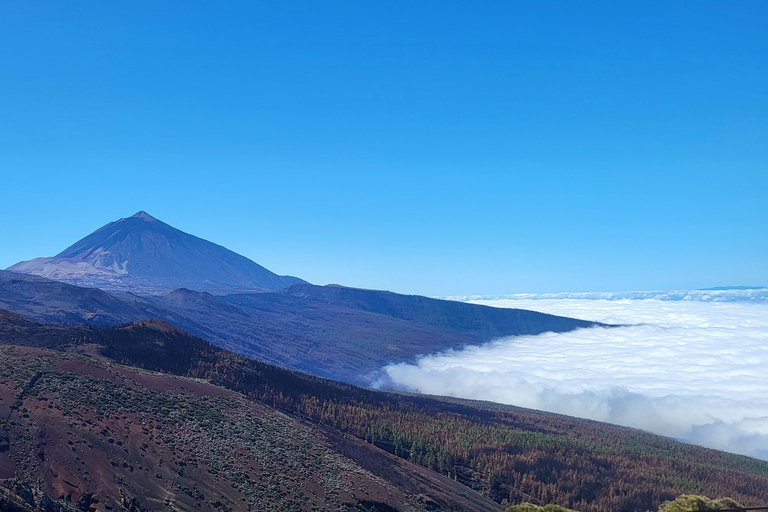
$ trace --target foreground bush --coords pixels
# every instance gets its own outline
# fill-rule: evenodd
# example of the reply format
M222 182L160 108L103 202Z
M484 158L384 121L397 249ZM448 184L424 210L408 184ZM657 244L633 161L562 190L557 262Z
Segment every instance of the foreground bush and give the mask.
M659 508L659 512L702 512L738 508L744 507L734 500L727 498L712 500L704 496L692 495L681 495L673 501L664 502ZM530 503L521 503L523 504L514 505L506 509L505 512L574 512L576 511L552 504L541 506Z
M714 511L726 509L739 508L744 506L729 498L725 498L712 500L704 496L694 495L681 495L673 501L667 501L661 505L658 512L687 512Z

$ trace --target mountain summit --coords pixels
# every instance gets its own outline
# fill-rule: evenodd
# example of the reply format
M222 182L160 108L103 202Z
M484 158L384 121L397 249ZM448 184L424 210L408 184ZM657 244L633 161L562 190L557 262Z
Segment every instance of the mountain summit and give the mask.
M161 293L180 288L217 293L230 293L236 291L279 290L304 281L295 277L277 275L247 258L216 244L178 230L140 210L136 215L109 223L74 244L52 258L38 258L18 263L9 268L10 271L37 275L80 286L95 287L113 291L127 291L145 293Z

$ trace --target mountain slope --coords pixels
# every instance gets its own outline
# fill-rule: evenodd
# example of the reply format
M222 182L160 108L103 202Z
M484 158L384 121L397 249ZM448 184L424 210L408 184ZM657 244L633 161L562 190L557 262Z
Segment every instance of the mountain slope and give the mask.
M366 291L347 288L298 285L281 292L241 294L218 296L187 290L179 290L151 299L160 308L170 311L193 322L194 326L184 328L233 351L271 363L346 382L367 385L380 377L379 369L394 362L412 362L421 355L483 343L500 336L537 334L548 331L563 332L597 325L591 322L522 310L505 309L378 291Z
M391 474L394 462L372 457L368 443L490 495L494 500L552 502L584 512L632 512L657 509L660 503L683 493L701 493L713 496L729 496L754 507L768 502L768 462L689 445L628 428L496 404L378 392L315 378L236 356L159 321L143 322L122 328L98 329L84 326L65 328L38 325L12 314L0 317L0 341L78 352L150 370L159 370L187 377L208 379L214 384L256 400L262 408L253 410L272 419L276 407L310 430L283 438L285 454L292 450L292 442L321 434L331 448L402 491L414 482L402 472ZM10 403L22 403L13 419L29 432L18 436L41 443L34 427L24 421L23 415L49 414L49 385L58 391L79 391L66 396L89 404L84 426L68 402L60 401L68 431L86 429L89 421L101 421L94 413L117 424L104 426L115 443L107 446L102 438L95 453L83 442L73 446L89 456L114 448L129 419L132 433L141 435L136 414L154 406L144 425L152 436L146 444L163 456L164 464L175 471L181 462L192 455L200 467L210 467L205 457L194 454L189 436L178 439L179 424L194 434L198 408L205 410L203 417L239 417L240 407L218 408L216 396L192 407L183 395L202 389L200 380L171 381L166 377L39 351L26 359L32 364L52 357L56 367L75 376L57 375L51 367L25 369L25 379L2 376L0 383L16 390L0 403L0 418ZM428 501L415 509L445 510L445 504L465 505L473 494L466 492L464 501L453 502L463 494L443 481L427 486ZM246 483L250 480L238 477L239 455L235 449L232 467L222 469L209 484L215 487L229 480ZM16 372L20 364L15 357L28 349L0 349L1 371ZM130 381L120 380L118 388L128 392L111 398L112 388L100 383L116 370ZM160 393L159 398L134 399L136 383ZM249 438L250 427L240 423L223 438ZM123 458L136 468L129 456L117 451L117 465L105 470L120 475ZM47 436L49 448L42 448L43 456L60 445ZM84 381L76 375L85 367L95 367ZM175 476L160 471L163 482L154 481L155 489ZM206 434L216 446L222 438L216 430ZM35 466L39 458L27 456L24 462ZM422 473L415 481L435 482ZM220 400L243 400L224 394ZM82 453L67 453L69 462ZM96 379L99 394L90 392ZM37 373L42 376L28 387ZM52 371L56 380L47 380Z
M111 294L99 289L80 287L36 276L0 270L0 308L22 315L39 322L61 325L87 324L97 326L115 326L152 317L160 318L185 328L203 332L205 328L173 312L132 294Z
M438 299L415 295L406 295L385 291L359 289L336 285L318 286L302 282L279 293L302 298L308 301L328 304L390 316L394 318L422 323L436 327L481 335L487 339L504 336L538 334L546 331L561 332L580 328L596 326L595 322L583 321L520 309L486 307L462 302ZM241 295L231 295L224 300L236 301ZM258 297L251 296L258 301Z
M491 512L499 509L498 505L453 481L342 434L306 423L232 391L197 380L153 373L74 355L32 348L0 346L0 357L4 363L0 369L0 411L3 419L0 458L0 479L13 478L32 483L51 497L73 503L79 511L129 510L133 512L156 510L246 511L259 510L375 510L383 511L436 510Z
M39 275L75 285L100 288L112 291L128 291L136 293L160 293L183 287L220 293L229 291L281 289L303 281L294 277L277 275L248 259L223 247L173 228L142 211L130 217L111 222L77 242L52 258L39 258L18 263L9 268L10 271Z
M281 366L347 382L368 385L379 376L378 372L386 363L411 362L419 355L486 342L495 337L551 331L562 332L596 325L590 322L522 310L502 309L470 304L383 292L303 285L283 291L215 296L210 293L181 289L159 296L138 297L132 294L110 294L98 289L83 288L30 275L0 271L0 307L41 322L59 324L117 325L152 317L162 319L229 350ZM353 301L346 298L348 294L359 298Z
M99 289L83 288L36 276L0 270L0 307L45 323L70 324L88 323L94 325L115 325L126 322L139 320L152 316L150 308L142 307L140 302L132 304Z

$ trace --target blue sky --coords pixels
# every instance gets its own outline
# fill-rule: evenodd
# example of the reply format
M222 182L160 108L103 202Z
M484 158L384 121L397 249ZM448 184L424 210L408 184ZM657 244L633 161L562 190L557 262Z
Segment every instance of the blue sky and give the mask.
M0 268L20 260L53 255L102 224L143 210L181 229L229 247L278 272L292 274L320 284L331 282L431 295L684 288L730 285L768 285L768 3L762 2L184 2L31 2L1 2L0 6Z

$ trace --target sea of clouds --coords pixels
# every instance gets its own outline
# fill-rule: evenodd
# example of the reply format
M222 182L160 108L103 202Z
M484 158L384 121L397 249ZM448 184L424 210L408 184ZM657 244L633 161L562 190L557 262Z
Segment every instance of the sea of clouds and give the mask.
M473 299L468 301L497 307L520 308L623 326L580 329L569 333L501 338L479 346L424 356L414 364L397 364L384 367L386 385L425 393L488 400L635 427L707 447L768 459L768 290L706 290L686 292L647 292L537 295L518 295L492 299Z

